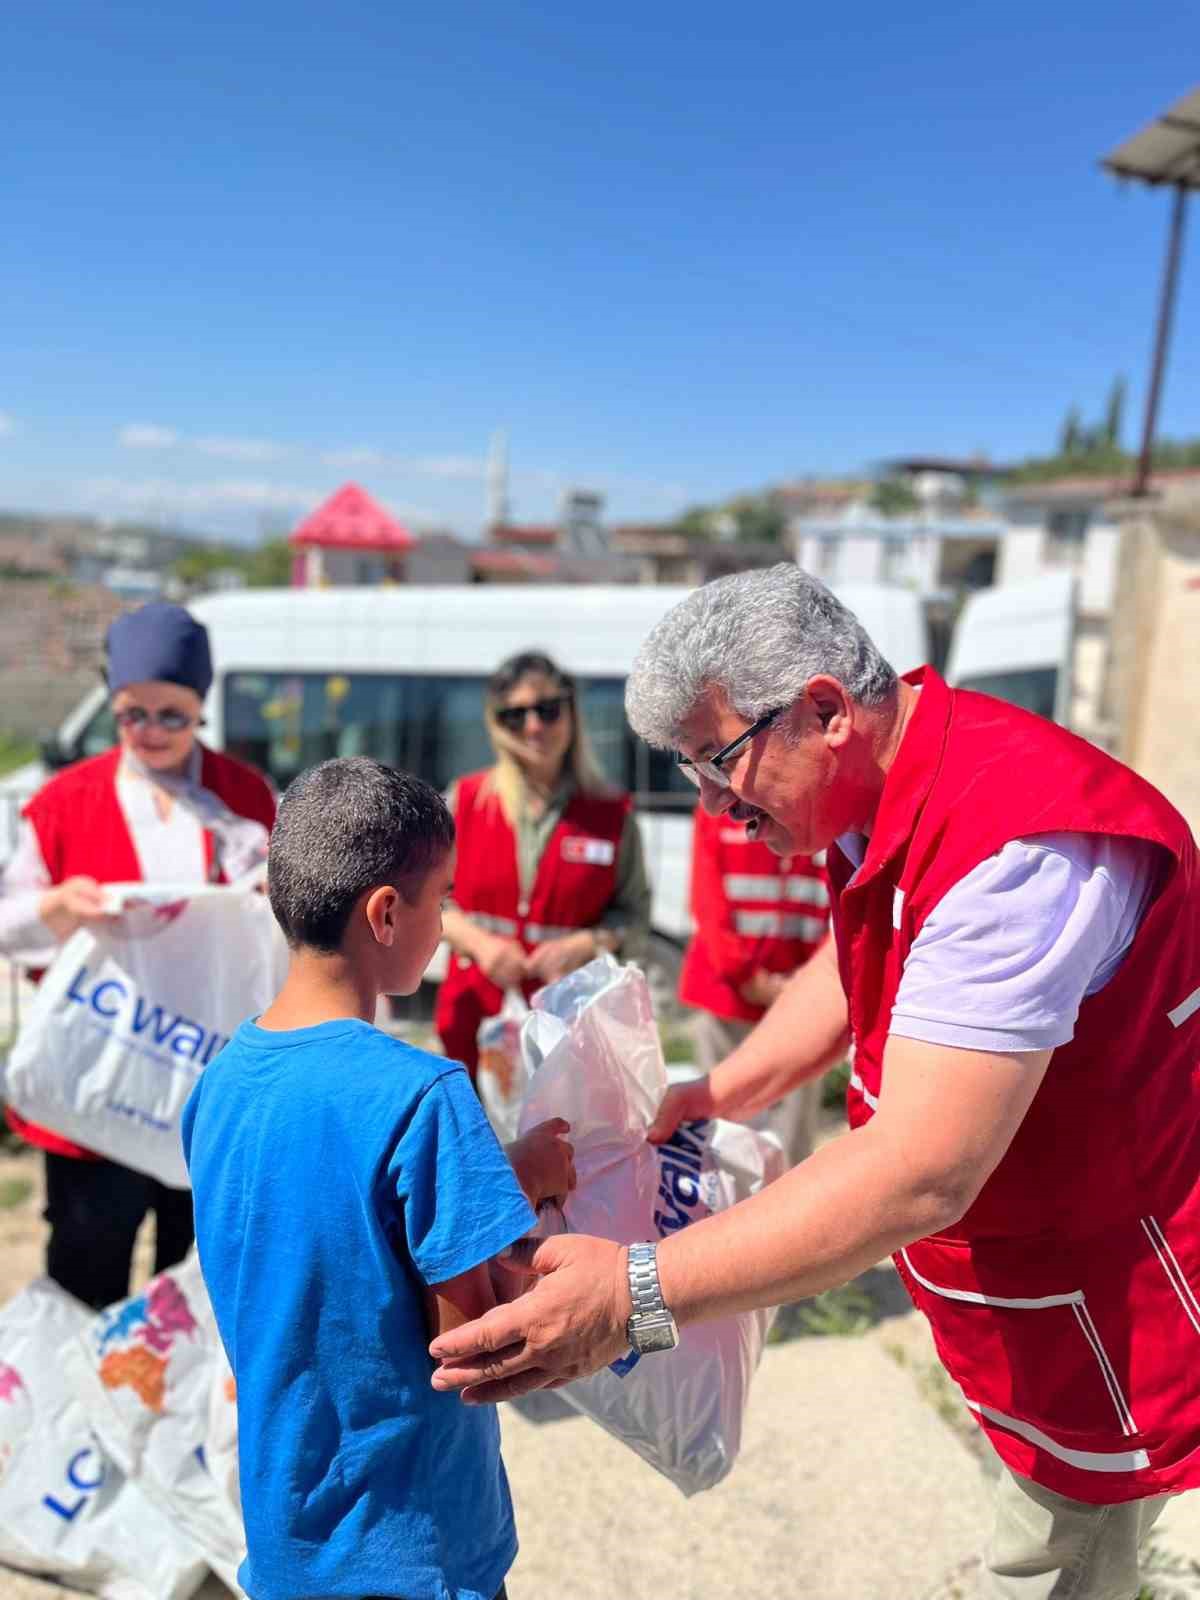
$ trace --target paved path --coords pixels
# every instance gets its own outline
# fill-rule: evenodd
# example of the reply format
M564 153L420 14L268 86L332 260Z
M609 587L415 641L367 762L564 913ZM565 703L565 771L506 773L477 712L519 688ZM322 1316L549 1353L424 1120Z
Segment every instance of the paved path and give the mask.
M536 1425L506 1409L503 1448L513 1488L522 1547L509 1587L512 1600L541 1600L560 1593L576 1600L645 1600L661 1594L676 1600L831 1600L919 1600L977 1547L988 1525L988 1493L975 1460L919 1395L909 1375L870 1339L809 1339L769 1348L755 1382L741 1459L726 1482L691 1501L588 1421L578 1418Z
M976 1551L989 1526L989 1489L976 1459L919 1393L910 1367L901 1367L874 1339L805 1339L768 1349L754 1387L742 1455L729 1480L691 1501L593 1424L575 1415L536 1422L509 1406L503 1409L504 1452L513 1488L522 1548L508 1586L513 1600L796 1600L927 1600ZM1174 1503L1164 1517L1162 1545L1200 1560L1200 1493ZM0 1600L63 1600L71 1591L0 1570ZM553 1395L537 1397L535 1410L557 1413L563 1404ZM212 1579L199 1600L228 1600L227 1591ZM1154 1592L1163 1597L1181 1592L1155 1578Z

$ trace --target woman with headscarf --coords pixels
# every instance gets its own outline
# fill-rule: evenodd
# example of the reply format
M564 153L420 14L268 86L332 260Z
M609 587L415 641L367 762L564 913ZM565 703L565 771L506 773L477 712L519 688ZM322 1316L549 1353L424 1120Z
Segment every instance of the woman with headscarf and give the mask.
M106 678L119 739L116 749L71 765L46 783L25 806L18 843L0 882L0 951L47 963L76 929L104 922L103 884L134 881L182 883L235 882L263 863L276 806L270 786L253 768L198 743L203 706L213 675L207 632L183 607L155 602L114 620L106 639ZM46 1172L47 1274L83 1302L99 1308L127 1296L134 1239L144 1216L155 1211L157 1272L183 1259L193 1239L191 1195L95 1155L48 1129L29 1123L8 1108L8 1123L24 1140L44 1150Z
M501 1010L506 990L520 989L526 997L605 951L628 957L637 956L649 930L650 892L630 797L605 782L590 751L577 702L575 680L544 654L524 651L504 661L488 681L484 717L497 762L490 768L459 779L449 797L457 828L454 904L444 915L444 931L452 952L448 974L438 996L436 1023L446 1054L476 1069L478 1024Z

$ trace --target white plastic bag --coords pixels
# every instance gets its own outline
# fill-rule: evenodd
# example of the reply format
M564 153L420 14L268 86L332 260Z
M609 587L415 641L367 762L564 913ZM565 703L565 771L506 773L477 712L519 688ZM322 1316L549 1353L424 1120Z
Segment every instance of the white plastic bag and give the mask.
M241 1514L236 1382L223 1347L218 1343L216 1361L210 1393L205 1448L205 1461L225 1504L241 1522Z
M63 1370L105 1451L159 1509L196 1542L218 1575L232 1587L245 1548L241 1519L209 1469L207 1451L212 1391L223 1352L194 1249L183 1263L149 1280L143 1291L94 1315L62 1351Z
M47 1278L35 1281L0 1309L0 1562L62 1581L113 1600L187 1600L203 1582L207 1568L199 1548L130 1481L93 1433L82 1405L69 1390L60 1355L93 1314Z
M507 990L499 1013L482 1021L477 1031L478 1059L476 1085L480 1100L499 1141L505 1145L515 1138L522 1099L529 1080L521 1049L521 1027L530 1010L519 990Z
M659 1239L755 1193L784 1170L778 1142L742 1125L715 1121L684 1124L668 1144L653 1147L644 1139L668 1084L647 983L641 972L605 956L537 994L521 1037L532 1079L520 1116L521 1132L552 1115L569 1120L579 1183L563 1209L567 1229L627 1243ZM713 1486L729 1472L738 1453L749 1390L774 1312L764 1310L685 1327L675 1352L621 1362L559 1390L563 1398L624 1442L689 1495Z
M63 948L41 984L9 1058L5 1074L4 1096L22 1116L56 1131L94 1151L176 1187L188 1187L178 1118L197 1077L242 1020L262 1010L277 993L286 969L286 947L265 896L240 888L135 884L106 886L117 918L111 926L79 930Z

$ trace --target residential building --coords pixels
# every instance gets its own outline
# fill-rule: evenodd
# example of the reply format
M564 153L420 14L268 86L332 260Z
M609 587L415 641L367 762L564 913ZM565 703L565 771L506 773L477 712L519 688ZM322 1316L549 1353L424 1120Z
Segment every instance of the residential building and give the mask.
M954 594L993 583L1000 549L1007 533L1007 525L999 519L929 516L914 518L886 518L858 507L841 519L809 518L794 519L790 527L796 559L803 568L829 583L862 582L904 584L926 595Z
M695 586L730 573L768 566L791 557L790 547L771 542L746 542L687 534L673 524L620 524L612 529L611 542L613 550L625 558L641 583Z
M410 532L357 484L347 483L293 529L288 542L294 552L292 581L294 586L365 585L406 581L407 562L416 542Z

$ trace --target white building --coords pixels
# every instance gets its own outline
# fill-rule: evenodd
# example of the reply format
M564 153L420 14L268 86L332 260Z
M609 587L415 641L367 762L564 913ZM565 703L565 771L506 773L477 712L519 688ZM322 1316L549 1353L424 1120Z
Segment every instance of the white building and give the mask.
M797 562L827 583L861 582L902 584L930 597L957 593L962 590L989 586L994 580L999 551L1008 530L1005 523L992 519L939 517L885 518L863 507L853 507L843 518L794 518L791 528Z
M931 619L949 629L963 596L976 589L1026 583L1050 573L1068 573L1076 579L1074 650L1069 725L1101 745L1111 744L1111 727L1104 703L1105 677L1120 531L1107 510L1115 488L1108 480L1078 479L1015 487L1005 494L990 517L933 515L888 519L857 506L838 519L796 518L792 526L797 562L828 583L867 582L897 583L914 589L929 602Z

